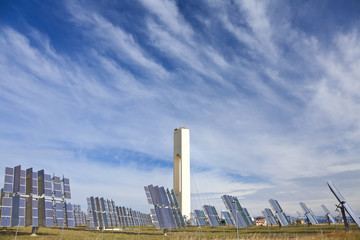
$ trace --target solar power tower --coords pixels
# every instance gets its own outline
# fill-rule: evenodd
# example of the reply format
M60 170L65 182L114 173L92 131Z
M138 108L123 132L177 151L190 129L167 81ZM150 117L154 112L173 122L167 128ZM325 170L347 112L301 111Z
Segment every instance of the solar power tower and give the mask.
M224 195L221 197L226 207L230 212L232 217L233 223L234 223L236 228L243 228L252 226L253 224L248 212L245 208L242 208L237 198L237 197L232 196L228 195Z
M161 187L150 185L144 187L145 191L149 203L155 206L151 211L151 215L154 224L157 229L162 229L166 232L167 229L176 228L184 228L186 227L184 219L181 213L177 199L173 190L169 191L168 189L165 191L164 187Z
M311 224L313 225L318 224L318 220L316 218L314 214L311 210L311 209L308 208L305 203L301 202L298 204L300 205L304 212L304 214L308 221L308 224L312 223Z
M326 206L322 204L321 206L325 213L325 216L330 226L330 222L332 223L336 223L336 222L335 218L331 215L330 211L326 208Z
M347 212L357 225L358 226L360 227L360 219L355 213L351 207L346 201L345 199L336 187L329 181L327 183L330 189L335 196L339 202L339 206L338 204L337 207L340 208L342 215L344 223L346 230L350 229L347 221L345 210Z
M35 228L42 226L49 227L55 226L62 227L65 225L70 228L74 226L74 221L72 208L71 204L65 202L71 198L69 179L56 177L52 177L44 173L44 169L34 173L32 167L26 170L22 170L20 165L13 168L5 167L5 174L4 187L1 191L1 203L2 207L0 212L1 216L0 221L0 226L4 227L17 226L31 226Z
M113 200L109 200L104 198L95 197L91 196L92 197L87 198L88 209L87 224L87 228L90 229L122 228L130 227L145 226L151 225L151 219L149 214L144 214L138 211L135 211L130 208L123 207L117 206Z
M183 215L184 215L189 219L191 211L190 184L190 136L189 129L184 127L174 129L174 150L173 173L173 187L175 195L178 200L180 209Z
M278 224L271 210L272 209L266 208L265 208L263 212L262 210L262 213L266 220L267 225L276 225Z
M220 219L216 210L214 206L206 205L203 206L204 211L208 218L209 222L211 226L212 227L216 227L221 225Z
M271 206L275 212L276 215L279 223L279 226L288 226L289 224L289 222L278 202L277 200L271 199L270 198L269 202Z

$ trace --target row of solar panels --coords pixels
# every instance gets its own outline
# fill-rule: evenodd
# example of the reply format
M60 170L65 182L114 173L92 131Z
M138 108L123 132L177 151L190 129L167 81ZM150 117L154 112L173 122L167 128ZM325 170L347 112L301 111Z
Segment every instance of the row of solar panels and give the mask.
M87 198L88 210L88 222L87 224L89 228L112 228L144 226L152 225L150 215L135 211L130 208L116 206L115 201L97 197L91 197Z
M63 198L67 199L71 199L70 186L69 179L67 178L60 179L60 177L56 176L51 177L51 175L47 174L42 170L36 172L31 168L24 170L21 169L21 165L12 168L8 167L5 168L5 172L4 187L1 192L23 195L27 195L43 197Z
M210 225L211 227L215 227L222 226L222 220L224 220L226 225L229 226L233 226L235 225L231 215L229 211L221 211L222 219L219 216L216 211L214 206L206 205L203 206L204 211L200 210L196 210L192 213L192 217L190 220L190 225L195 226L205 226ZM214 213L210 213L205 209L207 208L211 208L215 210L215 215ZM205 213L206 217L203 217Z
M206 205L203 206L204 211L200 210L196 210L192 213L192 217L190 220L190 224L193 226L205 226L209 225L212 227L216 227L221 226L223 225L219 216L214 206ZM239 218L243 216L240 213L236 214L237 210L234 209L232 214L228 211L222 211L221 213L226 225L230 226L234 226L235 224L235 217L238 216L239 226L240 228L240 221L243 221ZM252 223L251 217L248 214L247 210L243 208L242 208L245 213L247 220Z
M186 226L185 222L180 209L177 199L173 190L165 189L164 187L160 187L151 185L144 187L145 191L149 203L155 206L151 210L151 216L154 224L157 229L185 228Z
M223 195L222 198L225 205L229 212L223 211L222 213L226 223L228 226L234 225L240 227L248 227L253 225L251 218L246 208L242 208L237 198L229 195ZM268 201L275 212L275 216L269 208L265 208L262 212L268 224L274 225L279 224L283 226L286 226L290 224L290 220L285 214L277 200L271 199ZM220 225L220 221L214 207L206 205L203 208L207 216L206 218L204 212L200 210L196 210L192 213L193 221L192 225L204 226L208 224L214 227ZM348 203L346 203L345 199L334 185L330 182L328 182L329 187L340 203L340 208L343 207L343 211L346 211L356 223L360 227L360 218L358 218ZM311 209L307 207L305 203L299 202L300 205L304 212L304 215L311 224L318 224L318 221ZM330 223L337 223L325 205L321 205Z
M276 220L270 209L266 209L262 212L268 224L280 224L284 226L289 225L289 219L285 215L277 200L271 199L270 198L269 202L275 212L278 222ZM340 203L338 206L342 212L345 227L347 227L346 221L345 210L359 227L360 225L360 219L355 213L351 207L346 201L345 199L336 187L328 180L328 185L330 189ZM310 223L314 225L319 223L311 209L307 207L305 203L301 202L299 204L303 210L305 216ZM321 205L322 208L329 222L336 223L335 219L325 205Z
M299 204L303 210L304 212L305 217L306 217L311 224L314 225L319 223L311 209L308 208L305 203L301 202Z
M69 227L74 227L74 217L71 204L66 203L65 200L71 198L69 179L65 178L61 179L56 176L52 177L45 173L43 169L35 173L32 168L22 170L20 165L13 168L5 167L5 173L4 186L1 191L0 226L4 227L15 226L45 226L49 227L56 226L61 227L65 224Z
M277 200L271 199L270 198L269 203L275 212L277 218L279 222L282 226L288 226L290 223L289 219L286 216Z
M237 198L237 197L232 196L228 195L224 195L221 197L227 209L230 213L231 218L233 223L235 227L242 228L249 227L253 225L254 225L252 220L246 208L243 208L240 204Z
M253 223L246 209L241 207L240 203L238 202L237 198L228 195L224 195L222 198L227 208L230 212L226 211L222 211L223 218L227 226L234 226L237 220L239 223L239 227L250 226L250 224L245 226L247 219L249 223ZM191 225L196 226L204 226L209 225L213 227L221 226L221 221L218 215L214 206L204 205L203 207L204 211L200 210L195 210L192 214L192 218ZM286 216L277 200L271 199L270 198L269 202L276 214L276 219L271 209L265 208L262 212L268 225L276 225L280 222L281 225L285 226L290 224L289 220ZM313 212L307 207L305 203L301 202L300 201L300 205L304 212L305 217L309 220L309 222L314 225L319 223L315 216ZM323 204L322 207L332 223L335 223L335 219L333 217ZM238 219L235 219L237 215Z
M221 225L221 222L217 212L214 206L206 205L205 206L204 204L203 209L208 218L209 223L212 227L216 227Z
M197 225L202 226L206 226L207 224L207 219L204 213L204 211L200 210L194 210L193 217L194 218L196 219Z
M262 212L263 215L268 225L275 225L280 223L281 225L286 226L290 224L289 220L286 216L277 200L271 199L270 198L269 202L275 212L275 216L272 212L271 209L265 208ZM300 205L304 212L304 216L307 218L310 223L314 225L319 223L317 219L311 209L307 207L305 203L301 202L298 204ZM321 205L321 206L324 211L326 215L332 223L336 223L335 219L334 218L330 213L330 211L324 206L326 205ZM278 221L276 220L277 217ZM276 218L275 217L276 214Z
M73 205L74 216L75 226L83 226L87 224L86 221L86 213L81 210L81 206L79 205Z
M325 213L325 214L329 221L331 221L331 223L336 223L336 222L335 218L331 215L330 211L327 209L325 205L321 205L322 208Z
M149 204L155 205L153 209L151 209L151 213L154 225L159 229L165 229L185 227L184 219L181 214L177 200L173 190L166 189L162 187L150 185L144 187ZM223 211L223 216L227 225L231 226L236 225L239 227L248 227L253 225L252 220L246 208L242 208L237 198L229 195L224 195L222 198L229 212ZM214 206L204 205L202 210L195 210L192 214L192 225L204 226L209 225L213 227L221 226L221 220Z
M272 209L266 208L262 211L262 213L265 218L267 225L274 225L278 224L271 210Z
M65 202L61 202L49 200L42 198L37 199L32 197L27 197L25 198L20 195L16 195L11 197L4 195L1 199L1 205L2 205L0 213L1 215L0 222L0 226L5 227L18 226L22 227L27 226L39 227L40 226L51 227L55 226L59 227L63 227L65 225L70 228L75 226L73 209L71 204Z

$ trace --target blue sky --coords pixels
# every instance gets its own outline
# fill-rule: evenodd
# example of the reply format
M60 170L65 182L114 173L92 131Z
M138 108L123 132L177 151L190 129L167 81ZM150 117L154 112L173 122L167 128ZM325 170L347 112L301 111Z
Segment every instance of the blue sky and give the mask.
M172 187L172 145L174 128L184 126L191 130L191 169L192 205L195 209L204 204L214 205L220 210L225 208L220 199L221 194L236 195L252 215L259 215L271 198L277 199L287 213L295 215L300 209L299 202L304 201L316 214L323 215L320 204L325 204L333 212L335 201L325 182L332 180L360 216L360 93L360 1L140 1L0 1L0 168L21 164L24 168L33 167L69 177L73 194L73 202L86 206L86 197L96 195L111 198L118 204L149 212L143 186L152 183Z

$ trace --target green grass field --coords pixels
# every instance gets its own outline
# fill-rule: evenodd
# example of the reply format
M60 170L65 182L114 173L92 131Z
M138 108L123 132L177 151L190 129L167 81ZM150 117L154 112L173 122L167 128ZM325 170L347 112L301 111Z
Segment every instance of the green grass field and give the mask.
M78 227L74 229L64 229L62 239L109 239L123 239L127 240L134 239L142 239L146 240L159 239L189 239L236 239L236 231L234 227L220 227L214 228L208 227L204 227L200 229L196 227L189 227L185 229L169 231L167 235L163 235L163 230L157 230L153 227L141 227L140 232L136 229L129 229L112 231L106 230L102 233L101 231L93 231L85 230L85 227ZM239 239L289 239L312 240L353 240L360 239L360 228L352 224L348 232L344 231L344 225L320 225L312 226L298 225L280 228L276 226L271 227L261 226L252 227L247 229L239 229ZM19 228L18 232L17 239L61 239L61 229L40 227L36 236L31 236L31 227ZM8 228L4 230L0 230L0 239L14 239L17 228Z

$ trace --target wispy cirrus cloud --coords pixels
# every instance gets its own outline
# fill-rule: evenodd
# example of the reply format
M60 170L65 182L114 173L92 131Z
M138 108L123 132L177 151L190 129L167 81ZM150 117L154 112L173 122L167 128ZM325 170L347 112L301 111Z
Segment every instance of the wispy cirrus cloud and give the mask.
M94 191L113 198L124 199L124 203L135 203L138 208L146 209L147 205L142 186L151 183L171 187L172 129L185 124L191 132L192 181L194 208L209 202L221 208L220 194L227 193L239 196L252 213L257 214L267 205L268 197L278 198L292 214L296 212L296 199L302 199L315 208L320 199L331 204L330 196L322 197L327 192L326 180L351 175L353 182L359 183L360 179L351 173L360 169L357 148L359 141L359 85L357 80L360 75L358 68L360 56L358 26L354 26L334 32L326 41L294 22L291 3L270 3L247 1L228 3L203 1L200 8L195 4L187 7L172 1L140 1L141 11L129 13L127 24L105 15L91 4L85 6L82 2L65 2L63 8L69 15L68 28L81 35L82 46L69 52L54 44L55 40L50 31L35 25L23 32L15 25L2 25L0 33L0 86L1 136L1 157L8 160L1 163L0 167L18 162L28 167L55 169L71 177L76 202L94 193L88 193L90 182ZM341 185L350 202L355 202L356 195L351 194L353 186ZM121 185L131 196L116 194L111 190ZM131 28L131 22L138 22L144 28ZM317 183L310 188L303 183L308 181ZM309 192L308 199L302 197L304 191ZM72 169L87 169L80 173Z

